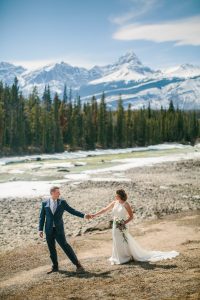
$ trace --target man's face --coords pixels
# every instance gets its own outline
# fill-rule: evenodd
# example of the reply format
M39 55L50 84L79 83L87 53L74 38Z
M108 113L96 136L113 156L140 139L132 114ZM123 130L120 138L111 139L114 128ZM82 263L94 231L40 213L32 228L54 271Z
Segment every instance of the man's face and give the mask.
M61 190L58 189L54 190L51 194L52 198L54 199L58 199L60 195L60 191Z

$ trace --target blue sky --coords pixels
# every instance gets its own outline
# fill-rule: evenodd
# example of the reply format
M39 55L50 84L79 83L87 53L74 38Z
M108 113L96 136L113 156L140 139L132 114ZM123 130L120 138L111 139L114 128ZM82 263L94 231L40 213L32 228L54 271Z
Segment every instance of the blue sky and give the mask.
M32 68L38 67L48 63L64 61L72 65L87 67L112 63L129 50L133 50L143 63L155 69L173 66L185 63L200 64L200 0L0 0L0 39L1 43L0 54L0 61L6 61Z

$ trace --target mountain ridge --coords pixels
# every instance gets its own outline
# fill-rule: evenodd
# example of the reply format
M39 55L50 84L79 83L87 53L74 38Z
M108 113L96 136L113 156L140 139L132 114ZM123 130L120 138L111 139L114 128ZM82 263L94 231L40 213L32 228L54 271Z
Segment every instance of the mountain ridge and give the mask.
M13 83L15 76L18 78L21 91L27 96L32 90L34 85L37 87L40 97L43 93L45 85L49 85L53 96L55 92L62 96L65 85L72 89L75 95L80 94L82 101L87 101L94 95L99 100L103 92L106 94L106 101L111 108L115 108L120 94L126 108L130 103L132 109L140 108L151 103L152 107L156 109L167 106L170 100L174 101L175 105L183 109L200 109L200 66L196 66L191 64L185 64L170 68L158 70L154 70L149 67L142 64L142 63L133 51L130 51L120 57L113 63L103 66L95 66L89 69L81 67L73 66L63 61L56 63L50 64L32 71L24 68L20 66L16 66L7 62L0 62L0 80L9 85Z

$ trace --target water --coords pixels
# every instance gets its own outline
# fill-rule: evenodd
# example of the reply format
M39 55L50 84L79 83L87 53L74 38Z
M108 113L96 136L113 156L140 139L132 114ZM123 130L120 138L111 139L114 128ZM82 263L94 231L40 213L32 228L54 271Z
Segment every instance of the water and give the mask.
M48 154L26 156L4 157L0 159L1 168L0 169L0 199L10 197L38 197L50 194L49 193L50 186L55 185L59 186L67 182L77 184L83 181L93 180L94 181L118 181L122 182L131 180L127 176L125 171L132 168L152 165L169 161L187 160L195 158L200 159L200 144L195 147L178 144L163 144L159 145L137 148L100 150L88 151L66 152L60 154L56 154L46 155Z

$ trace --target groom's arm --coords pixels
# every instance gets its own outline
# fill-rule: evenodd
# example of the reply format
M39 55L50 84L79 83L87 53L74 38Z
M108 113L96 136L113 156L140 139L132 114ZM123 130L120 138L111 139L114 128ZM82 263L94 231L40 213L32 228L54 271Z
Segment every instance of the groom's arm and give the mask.
M45 219L46 216L45 215L44 203L42 203L40 214L39 219L39 231L43 231Z
M86 217L86 215L81 212L78 211L73 208L69 205L67 203L64 199L63 201L64 207L65 210L71 214L79 217L82 218Z

